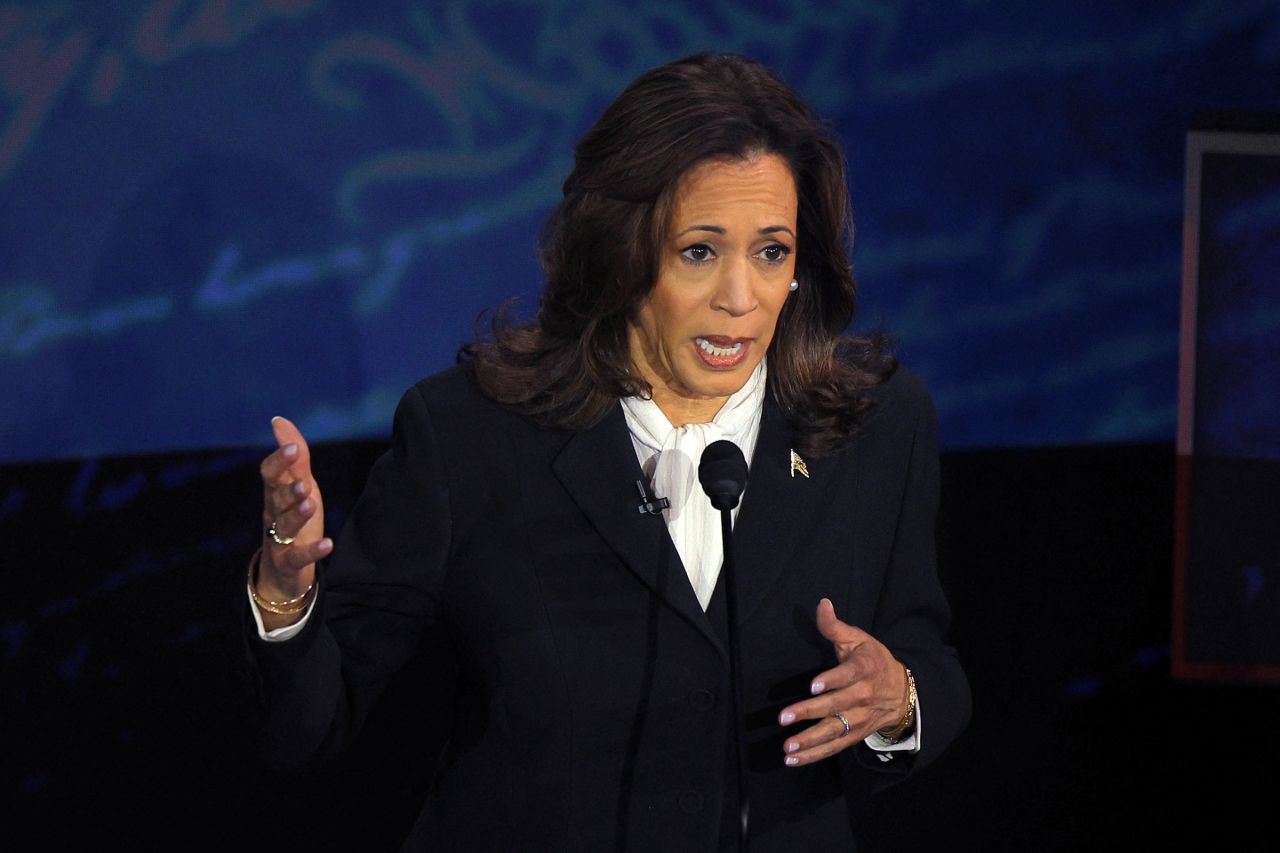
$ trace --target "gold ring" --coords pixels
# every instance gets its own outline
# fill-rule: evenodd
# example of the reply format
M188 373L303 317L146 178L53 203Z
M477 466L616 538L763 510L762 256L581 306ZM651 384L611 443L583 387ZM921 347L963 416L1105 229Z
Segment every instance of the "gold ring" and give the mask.
M850 724L846 717L841 712L837 712L830 715L838 720L844 725L844 731L837 737L843 737L848 735L851 730Z
M268 529L267 533L276 544L284 546L290 545L296 539L293 537L281 537L278 533L276 527L277 522L274 519Z

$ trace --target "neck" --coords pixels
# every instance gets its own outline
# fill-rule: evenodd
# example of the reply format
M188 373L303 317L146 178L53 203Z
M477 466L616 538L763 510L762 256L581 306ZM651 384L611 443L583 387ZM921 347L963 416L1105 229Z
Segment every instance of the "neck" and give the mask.
M681 427L690 424L711 422L727 400L719 397L702 398L685 396L661 381L646 376L651 385L653 401L674 427Z

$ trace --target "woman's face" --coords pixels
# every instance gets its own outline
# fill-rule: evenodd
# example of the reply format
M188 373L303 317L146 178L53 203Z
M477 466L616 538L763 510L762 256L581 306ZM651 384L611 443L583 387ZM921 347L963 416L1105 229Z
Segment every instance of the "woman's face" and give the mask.
M794 276L798 202L795 182L786 161L774 154L763 154L747 159L704 162L693 168L679 183L661 256L657 281L630 327L630 355L641 375L653 386L653 398L674 425L710 421L729 397L743 386L766 353Z

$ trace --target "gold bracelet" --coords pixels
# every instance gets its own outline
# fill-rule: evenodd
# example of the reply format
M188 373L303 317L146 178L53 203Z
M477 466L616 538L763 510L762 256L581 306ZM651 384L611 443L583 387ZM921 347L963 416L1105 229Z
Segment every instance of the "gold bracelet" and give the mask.
M259 597L255 590L251 588L250 592L255 603L261 610L278 615L295 615L303 613L307 610L308 604L305 603L295 608L290 609L280 608L275 606Z
M901 720L890 729L878 730L878 734L887 740L898 741L911 728L914 723L917 701L917 695L914 677L910 669L904 665L904 670L906 677L905 693L904 700L907 704L907 708Z
M288 600L279 602L266 600L260 597L256 589L256 583L262 548L260 547L250 559L247 580L250 594L255 604L264 611L278 615L296 615L305 611L309 605L308 599L315 588L314 580L303 593Z

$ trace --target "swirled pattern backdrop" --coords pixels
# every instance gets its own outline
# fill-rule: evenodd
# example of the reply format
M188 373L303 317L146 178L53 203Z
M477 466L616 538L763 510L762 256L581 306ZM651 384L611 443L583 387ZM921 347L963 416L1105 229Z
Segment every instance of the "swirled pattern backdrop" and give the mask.
M737 50L769 63L834 122L847 147L858 234L854 259L862 289L861 326L883 326L900 337L902 354L932 385L948 447L1173 440L1175 411L1185 131L1197 111L1280 109L1280 7L1272 0L865 2L632 2L181 0L102 2L0 2L0 462L265 442L270 415L291 414L314 439L385 435L395 398L415 379L450 363L481 310L514 296L530 314L542 282L534 254L538 226L556 199L575 141L626 82L648 67L700 49ZM1272 338L1280 325L1273 310L1250 327Z

